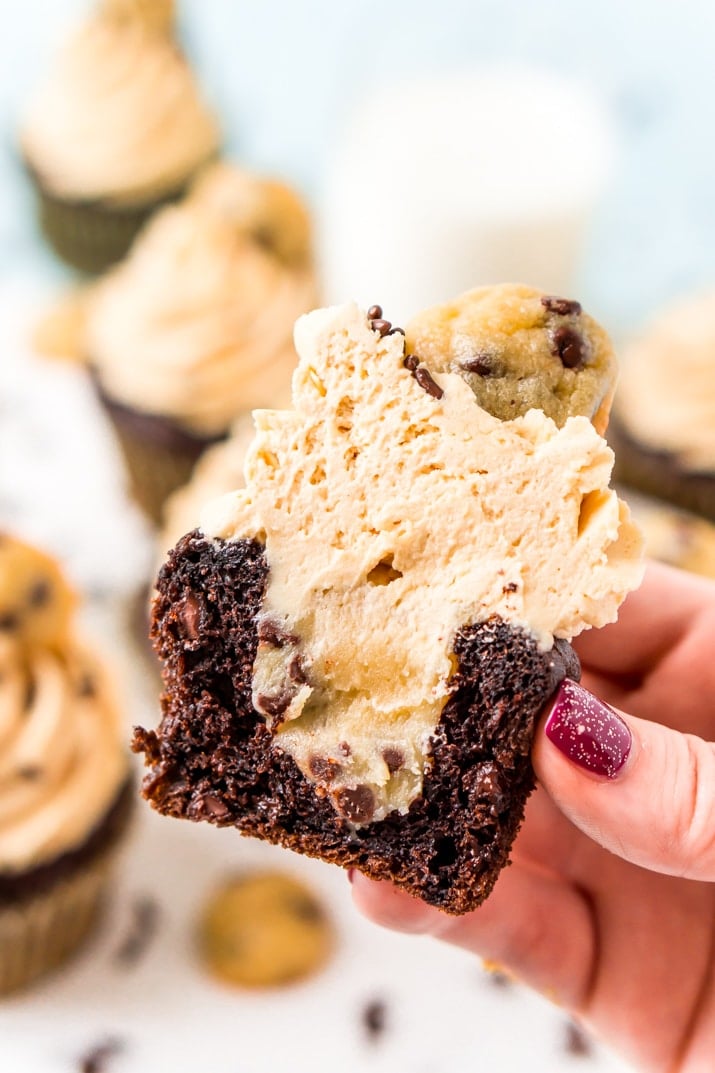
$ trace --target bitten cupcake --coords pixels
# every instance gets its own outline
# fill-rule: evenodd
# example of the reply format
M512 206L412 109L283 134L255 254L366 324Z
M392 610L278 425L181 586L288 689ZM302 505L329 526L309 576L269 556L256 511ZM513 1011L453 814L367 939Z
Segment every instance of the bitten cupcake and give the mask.
M69 957L89 934L101 908L115 854L131 813L132 789L127 754L121 742L120 720L113 686L101 661L77 636L73 622L77 600L51 557L9 536L0 533L0 995L22 988Z
M316 303L308 214L297 196L283 185L247 174L238 168L224 164L209 169L186 200L159 213L139 237L128 258L99 285L87 325L87 352L99 391L123 449L135 498L153 520L160 523L162 506L168 495L187 481L197 459L208 446L225 437L238 414L259 407L280 405L289 398L291 375L297 361L291 336L296 318Z
M219 151L218 123L202 98L194 76L175 38L173 0L103 0L87 23L68 41L33 97L21 127L19 147L37 191L41 229L57 254L73 267L96 274L120 259L127 251L136 233L158 206L181 196L199 169Z
M626 350L608 438L616 452L616 478L624 484L715 521L715 290L680 301L655 319L647 330Z

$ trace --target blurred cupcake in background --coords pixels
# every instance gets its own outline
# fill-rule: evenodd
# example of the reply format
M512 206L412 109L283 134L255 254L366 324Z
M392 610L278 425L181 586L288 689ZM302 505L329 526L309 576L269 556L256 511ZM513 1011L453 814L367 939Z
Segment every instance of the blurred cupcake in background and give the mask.
M291 375L296 361L292 337L294 321L317 302L308 213L299 198L283 184L257 177L227 163L209 167L185 201L159 212L138 238L127 259L98 286L91 305L86 332L87 354L100 396L113 423L127 463L133 494L150 518L160 524L163 504L169 494L187 481L199 456L213 443L226 437L237 415L254 408L279 406L289 400Z
M169 551L182 536L199 525L202 508L206 503L245 486L244 465L247 451L254 435L254 425L250 415L242 415L234 425L228 438L208 449L197 463L189 482L170 496L165 505L163 524L158 542L160 566Z
M21 153L37 190L40 222L43 232L58 255L70 265L86 273L98 273L123 257L145 220L162 204L180 198L199 169L218 153L219 133L216 119L203 100L193 74L176 41L173 0L102 0L89 21L68 41L32 99L20 130Z
M54 559L8 535L0 533L0 995L19 989L60 964L80 946L96 921L107 889L116 850L128 825L133 797L128 755L122 743L121 724L113 685L98 655L78 638L74 622L76 599Z
M715 525L691 513L677 509L661 501L634 493L627 489L621 489L620 493L627 502L639 527L644 535L646 553L649 557L690 572L715 579Z
M640 336L624 349L620 375L608 437L616 455L614 477L626 486L663 500L715 522L715 290L681 300L660 314Z

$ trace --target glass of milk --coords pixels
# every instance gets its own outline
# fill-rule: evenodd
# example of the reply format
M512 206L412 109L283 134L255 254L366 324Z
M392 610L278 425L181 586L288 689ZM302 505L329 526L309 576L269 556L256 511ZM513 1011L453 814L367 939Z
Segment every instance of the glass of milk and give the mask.
M319 248L325 296L330 303L354 298L364 305L380 302L391 321L405 321L416 311L478 285L507 281L530 283L551 293L570 295L594 209L612 168L614 144L609 117L596 98L582 87L543 71L522 67L492 67L474 71L399 80L367 95L344 127L329 162L319 214Z

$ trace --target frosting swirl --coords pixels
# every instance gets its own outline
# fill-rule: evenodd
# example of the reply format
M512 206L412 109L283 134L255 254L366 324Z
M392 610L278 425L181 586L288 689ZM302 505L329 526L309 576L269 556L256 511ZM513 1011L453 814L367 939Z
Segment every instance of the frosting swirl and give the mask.
M0 636L0 874L33 868L81 845L111 805L127 773L127 760L121 745L118 711L104 670L93 655L76 642L68 642L63 651L24 645L16 638Z
M150 200L177 189L218 150L219 136L217 123L201 98L194 76L172 37L156 31L139 18L121 20L101 14L93 18L68 42L30 104L21 133L22 150L28 162L51 192L70 200L101 199L122 205Z
M136 410L166 417L196 434L208 437L224 433L238 414L256 407L281 405L290 398L290 376L297 362L292 339L293 322L314 304L315 284L311 266L291 267L254 238L242 217L234 222L224 202L193 197L156 215L137 241L127 260L100 285L87 328L87 349L105 392L113 399Z
M653 321L649 329L626 350L616 398L616 407L619 419L632 435L648 448L677 455L680 466L692 472L715 473L715 424L713 420L715 393L713 366L715 359L715 291L681 301Z

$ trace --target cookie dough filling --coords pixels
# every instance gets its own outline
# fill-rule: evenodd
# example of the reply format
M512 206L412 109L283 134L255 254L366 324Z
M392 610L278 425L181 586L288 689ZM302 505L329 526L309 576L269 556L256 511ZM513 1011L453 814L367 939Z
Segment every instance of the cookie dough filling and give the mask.
M464 374L446 360L441 367L407 341L372 309L368 316L353 304L309 313L297 322L295 336L300 362L293 381L294 411L256 411L257 433L246 463L247 487L208 506L201 523L205 535L230 541L256 540L264 549L269 577L257 624L259 642L253 670L253 704L273 733L275 746L292 757L307 780L356 828L407 810L419 795L431 761L431 741L453 688L458 662L453 649L460 630L496 618L522 630L546 653L555 641L613 620L623 596L641 580L640 539L626 508L608 486L613 456L586 416L565 417L557 423L527 397L519 415L506 421L482 408ZM541 334L550 337L552 318L580 317L574 309L553 312L538 298ZM534 303L522 288L499 288L512 311ZM495 335L502 321L481 325L477 306L472 323Z

